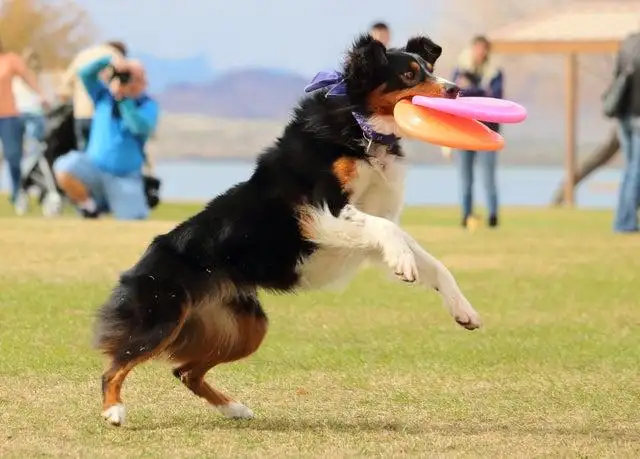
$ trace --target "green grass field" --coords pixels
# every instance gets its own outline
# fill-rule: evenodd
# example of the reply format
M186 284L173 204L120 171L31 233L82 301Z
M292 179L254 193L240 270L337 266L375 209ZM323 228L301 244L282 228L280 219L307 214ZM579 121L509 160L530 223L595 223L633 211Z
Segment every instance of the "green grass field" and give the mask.
M457 209L407 209L402 222L405 228L452 269L465 293L483 317L484 328L471 333L455 325L434 293L394 282L378 271L364 270L345 292L316 292L294 297L264 295L263 299L270 318L270 331L261 349L247 360L213 369L207 379L254 410L255 420L238 422L223 419L174 379L166 363L154 362L137 367L125 384L123 397L128 409L127 423L119 429L106 425L100 416L100 376L104 361L90 346L92 316L121 271L132 265L155 233L167 230L199 206L165 205L150 222L79 221L71 217L48 221L34 216L16 219L5 206L0 208L0 456L4 458L64 457L98 458L107 457L435 457L640 457L640 237L615 235L610 230L611 212L505 209L503 227L497 231L480 228L472 234L459 230Z

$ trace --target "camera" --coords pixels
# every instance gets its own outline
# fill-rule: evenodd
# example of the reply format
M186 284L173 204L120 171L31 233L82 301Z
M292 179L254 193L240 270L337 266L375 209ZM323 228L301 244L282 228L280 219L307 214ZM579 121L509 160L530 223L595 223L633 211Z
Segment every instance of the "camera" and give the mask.
M108 68L110 69L111 73L110 78L109 76L109 81L117 79L119 80L122 85L127 84L131 79L131 72L127 70L125 71L116 71L116 70L113 65L109 65Z

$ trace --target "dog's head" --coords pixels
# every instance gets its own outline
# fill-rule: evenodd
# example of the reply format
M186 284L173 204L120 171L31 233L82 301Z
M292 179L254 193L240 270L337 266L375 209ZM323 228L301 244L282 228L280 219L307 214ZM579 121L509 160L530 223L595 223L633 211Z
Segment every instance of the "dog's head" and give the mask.
M352 103L367 114L380 117L393 115L393 110L396 103L403 99L409 99L415 95L452 98L457 97L459 89L455 84L434 75L435 64L442 52L442 48L427 37L417 36L409 39L404 47L387 49L383 44L368 35L362 35L357 39L347 55L343 69L344 80L347 95Z

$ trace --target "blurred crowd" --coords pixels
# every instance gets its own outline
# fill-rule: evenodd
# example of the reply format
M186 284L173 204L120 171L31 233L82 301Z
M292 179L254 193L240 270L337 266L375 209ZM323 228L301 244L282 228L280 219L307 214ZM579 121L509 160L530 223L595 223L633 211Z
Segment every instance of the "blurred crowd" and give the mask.
M112 41L81 51L66 69L51 101L43 92L39 78L42 68L37 52L28 48L20 55L4 50L0 41L0 139L4 156L8 164L11 183L10 198L18 213L24 213L27 200L24 184L30 182L21 163L26 151L41 149L48 139L47 114L51 107L63 104L71 107L73 147L49 156L43 167L50 166L56 187L84 218L95 218L107 212L120 219L145 219L158 201L159 180L149 172L145 145L156 129L159 113L158 103L146 93L147 81L144 67L140 62L128 59L126 44ZM638 232L637 210L640 205L640 32L624 41L617 59L612 82L604 97L604 113L617 121L625 163L614 224L616 232ZM443 147L443 155L456 162L459 173L461 226L472 229L480 222L474 210L474 192L475 170L478 166L486 200L488 227L495 228L499 226L498 154L493 151L453 151ZM478 34L460 54L450 77L461 89L460 96L504 97L504 71L492 56L492 45L487 37ZM391 28L384 22L375 22L368 32L386 46L393 46ZM498 133L501 127L494 123L484 123Z

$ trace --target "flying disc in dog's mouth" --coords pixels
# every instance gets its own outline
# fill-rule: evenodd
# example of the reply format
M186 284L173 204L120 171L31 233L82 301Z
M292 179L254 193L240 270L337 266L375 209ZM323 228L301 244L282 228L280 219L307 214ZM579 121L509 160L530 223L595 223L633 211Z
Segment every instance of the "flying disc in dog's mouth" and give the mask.
M404 99L394 106L394 117L400 128L410 136L431 143L447 147L472 150L486 150L495 151L504 148L504 138L478 121L497 123L519 123L525 120L527 116L527 110L521 105L511 101L489 97L471 97L455 98L430 97L418 95L409 99Z
M395 121L406 136L436 145L465 150L483 150L494 151L501 150L504 146L504 138L499 134L478 121L413 104L411 100L403 99L394 105L394 117Z

